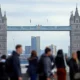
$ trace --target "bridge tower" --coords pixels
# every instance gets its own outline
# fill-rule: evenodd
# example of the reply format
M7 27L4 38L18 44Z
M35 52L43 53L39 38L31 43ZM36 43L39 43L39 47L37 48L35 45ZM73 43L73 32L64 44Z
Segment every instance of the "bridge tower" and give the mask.
M70 33L70 42L71 54L73 52L77 52L75 51L80 50L80 16L79 15L77 5L76 8L74 16L72 11L72 14L71 12L70 21L71 30Z
M7 54L7 22L6 13L5 11L3 16L2 14L1 7L0 8L0 53L1 55L6 54Z

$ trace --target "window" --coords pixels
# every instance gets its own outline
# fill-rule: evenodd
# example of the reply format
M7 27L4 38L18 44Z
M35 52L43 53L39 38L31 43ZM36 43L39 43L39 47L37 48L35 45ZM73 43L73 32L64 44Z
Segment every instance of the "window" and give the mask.
M78 28L78 25L76 25L76 28Z
M78 20L76 20L76 23L78 23Z

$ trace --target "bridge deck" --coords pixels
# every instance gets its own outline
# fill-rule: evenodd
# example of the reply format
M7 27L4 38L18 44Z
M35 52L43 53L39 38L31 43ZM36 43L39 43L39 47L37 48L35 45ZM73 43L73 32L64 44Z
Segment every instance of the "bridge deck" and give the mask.
M7 31L70 31L71 29L71 27L69 26L8 26L7 29Z

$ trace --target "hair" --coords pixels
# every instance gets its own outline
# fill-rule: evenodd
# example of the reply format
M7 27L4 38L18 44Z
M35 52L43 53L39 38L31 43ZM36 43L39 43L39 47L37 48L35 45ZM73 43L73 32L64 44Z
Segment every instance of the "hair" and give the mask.
M32 50L31 53L31 57L37 57L37 52L34 50Z
M46 54L51 51L51 49L47 47L45 49L45 54Z
M77 55L80 60L80 51L77 51Z
M1 58L2 59L6 59L6 55L2 55Z
M59 56L63 57L63 50L61 48L59 51L58 49L57 56Z
M16 45L15 49L17 49L23 46L19 44L17 45Z

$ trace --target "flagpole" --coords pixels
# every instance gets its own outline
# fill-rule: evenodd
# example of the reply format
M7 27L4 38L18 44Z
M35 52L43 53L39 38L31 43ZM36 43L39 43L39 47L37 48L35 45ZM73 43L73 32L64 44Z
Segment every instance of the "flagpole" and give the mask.
M30 20L30 27L31 25L31 18Z
M48 18L47 20L47 26L48 24Z

